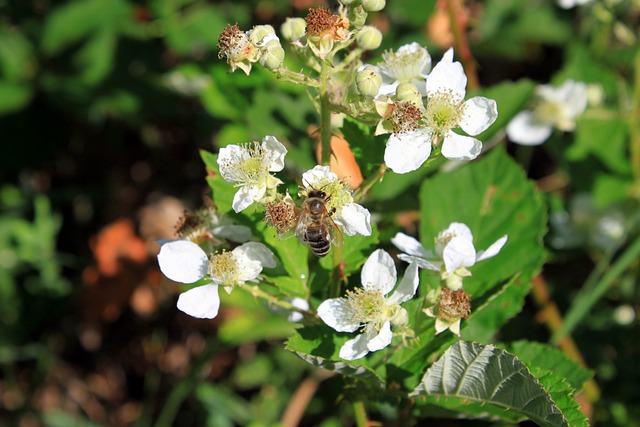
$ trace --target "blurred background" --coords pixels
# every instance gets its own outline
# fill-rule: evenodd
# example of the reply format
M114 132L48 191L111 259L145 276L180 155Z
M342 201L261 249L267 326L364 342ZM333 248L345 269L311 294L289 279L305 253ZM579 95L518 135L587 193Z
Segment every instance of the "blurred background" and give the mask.
M303 88L281 83L266 71L255 67L250 77L229 70L217 56L217 37L228 22L247 30L258 23L278 27L289 16L305 17L309 7L338 5L315 0L249 1L153 0L0 0L0 425L25 427L48 426L161 426L306 425L339 426L353 423L339 396L348 385L308 365L280 345L293 326L241 294L224 303L220 316L211 322L189 318L174 307L179 287L162 276L157 265L158 239L173 238L174 226L184 209L201 207L209 193L199 149L213 151L227 144L258 140L269 133L293 145L287 158L299 172L315 165L309 127L319 122ZM522 78L543 84L580 69L586 82L599 83L615 105L622 104L620 81L632 81L640 5L635 1L600 1L566 10L553 1L456 1L454 10L446 0L388 0L386 8L368 19L384 33L383 46L369 57L375 63L381 52L414 41L428 47L435 62L455 40L450 25L451 9L467 34L482 87ZM594 202L595 169L621 181L630 175L624 159L593 147L572 158L560 149L537 149L514 155L526 158L531 178L538 180L553 213L549 239L550 261L545 273L555 301L564 310L599 260L626 240L610 242L597 226L602 218L628 217L627 195ZM639 367L637 265L631 263L630 272L605 291L573 335L602 392L591 416L599 425L640 426L638 395ZM523 338L546 341L550 335L540 321L535 303L530 301L524 312L510 323L501 339ZM370 203L396 223L402 223L404 205L379 195ZM373 418L394 420L393 408L381 404ZM636 89L622 88L632 102L638 102ZM569 171L579 178L569 183L560 171ZM480 425L476 422L447 421L448 425Z

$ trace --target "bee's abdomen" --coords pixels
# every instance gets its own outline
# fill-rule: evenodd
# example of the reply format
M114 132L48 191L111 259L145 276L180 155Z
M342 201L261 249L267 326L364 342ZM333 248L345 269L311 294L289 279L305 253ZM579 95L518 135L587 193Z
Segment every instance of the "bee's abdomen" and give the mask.
M330 250L331 245L329 239L328 241L326 230L319 228L308 228L305 236L308 243L315 255L319 257L323 257L327 255Z

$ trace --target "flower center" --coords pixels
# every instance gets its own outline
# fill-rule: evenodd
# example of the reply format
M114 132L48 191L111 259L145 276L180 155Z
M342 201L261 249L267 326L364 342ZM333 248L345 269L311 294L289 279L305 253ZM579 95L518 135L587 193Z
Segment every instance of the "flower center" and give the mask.
M425 113L425 118L427 126L434 130L437 135L442 136L448 132L460 122L464 113L464 105L461 98L450 91L441 91L428 98Z
M439 308L438 317L446 321L451 322L461 318L467 318L471 310L470 295L463 290L453 291L447 288L443 288L440 295Z
M407 101L399 101L395 106L391 115L387 120L392 127L395 134L412 131L420 127L420 123L422 119L422 112L420 108L411 102Z
M218 47L220 51L218 55L219 59L227 58L228 61L236 62L248 57L253 49L253 47L246 33L239 29L237 23L233 25L228 24L221 34L218 41Z
M336 41L342 40L346 39L346 31L349 26L349 21L336 15L333 15L330 10L320 6L316 8L310 8L308 14L305 18L307 34L312 38L317 40L326 36Z
M217 284L229 285L232 286L236 284L238 275L238 263L231 252L225 250L220 253L213 255L209 262L209 273Z
M545 101L547 100L541 100L535 107L533 111L534 118L538 121L542 123L556 123L559 119L559 118L563 117L561 105L555 102Z
M241 151L234 157L225 161L221 166L229 171L233 176L234 180L242 184L248 183L251 184L259 183L265 180L269 173L268 166L269 161L268 157L268 153L259 143L255 142L251 145L247 145L241 146Z
M279 235L281 235L290 230L295 226L297 217L295 210L295 206L291 203L285 200L277 200L267 204L265 212L264 221L268 224L276 229Z
M389 76L400 82L409 82L415 79L422 79L421 74L426 64L430 58L426 49L422 48L406 47L402 47L396 52L389 50L382 54L383 62L378 64L381 70Z
M385 308L385 300L381 292L376 290L366 290L358 288L353 291L347 291L347 305L353 320L363 325L371 325L379 329L383 322L383 312Z

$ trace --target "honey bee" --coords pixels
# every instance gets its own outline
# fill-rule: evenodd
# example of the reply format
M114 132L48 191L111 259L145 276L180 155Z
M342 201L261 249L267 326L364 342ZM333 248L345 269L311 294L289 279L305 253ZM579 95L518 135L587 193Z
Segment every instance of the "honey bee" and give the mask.
M341 246L343 239L342 232L331 217L335 213L335 209L329 211L326 204L331 198L321 189L316 189L312 188L308 192L297 220L294 233L303 244L308 245L316 256L323 257L327 255L332 245Z

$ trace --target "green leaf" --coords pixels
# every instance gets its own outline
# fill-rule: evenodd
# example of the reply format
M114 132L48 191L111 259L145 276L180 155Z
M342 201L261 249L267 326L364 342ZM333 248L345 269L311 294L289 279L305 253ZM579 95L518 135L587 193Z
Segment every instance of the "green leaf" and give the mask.
M74 58L75 63L81 71L81 80L88 85L95 85L104 79L112 69L115 63L114 59L117 42L117 34L111 29L107 29L96 32L87 42Z
M517 341L519 342L510 343L508 347L509 351L513 353L524 363L529 367L536 366L542 369L552 372L558 376L565 378L574 389L578 390L582 389L584 383L593 376L593 372L588 369L584 368L556 348L541 343L524 341Z
M118 28L124 20L131 19L132 15L130 4L123 0L77 0L55 8L51 14L47 16L42 37L42 47L45 53L51 55L56 54L71 44L86 39L94 32L100 30Z
M347 117L344 120L341 130L345 139L349 144L358 165L364 176L368 176L376 170L380 164L384 162L383 159L386 141L390 135L373 136L370 127L353 119Z
M286 344L287 349L297 354L304 360L313 365L345 375L353 377L377 389L382 388L384 383L380 377L371 369L365 366L355 363L343 361L338 357L339 349L350 337L343 334L338 336L328 326L305 326L304 328L298 329L294 335L289 338Z
M29 84L13 83L4 81L0 81L0 114L6 114L24 108L30 101L33 95L33 89Z
M629 157L627 152L628 148L628 130L625 122L615 116L598 118L594 117L584 117L578 120L575 135L575 141L567 151L567 159L574 161L579 161L583 160L590 154L596 157L610 169L615 172L624 174L630 171Z
M232 183L227 182L221 177L217 163L218 155L209 152L205 150L201 150L200 155L205 164L207 172L207 177L206 179L212 191L212 198L218 212L224 214L228 213L233 211L232 206L233 199L237 190Z
M498 117L494 123L486 130L476 137L485 142L492 138L499 132L504 129L512 118L525 107L535 92L535 83L526 79L522 79L516 82L505 82L480 91L479 95L496 100L498 111Z
M410 395L414 397L429 396L447 399L466 400L499 407L519 414L543 426L569 426L569 423L549 394L521 361L516 357L503 350L490 345L483 345L472 342L459 341L447 350L444 354L425 374L419 386Z

